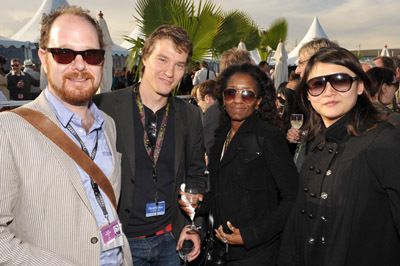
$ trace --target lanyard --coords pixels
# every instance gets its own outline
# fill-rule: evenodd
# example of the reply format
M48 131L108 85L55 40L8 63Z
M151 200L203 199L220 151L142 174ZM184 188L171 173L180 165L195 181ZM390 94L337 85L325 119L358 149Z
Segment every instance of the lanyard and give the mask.
M158 200L157 177L157 171L156 166L162 146L165 135L167 124L170 105L168 102L166 109L164 117L156 140L155 145L151 145L151 143L146 130L145 121L145 116L144 107L140 95L138 86L134 90L136 103L138 108L141 120L144 130L144 144L147 152L149 156L153 163L153 182L155 193L154 197L156 205L158 205Z
M82 140L71 125L68 122L67 128L80 144L83 151L93 160L95 159L97 151L98 145L98 130L96 130L96 141L95 146L92 151L91 155L89 155L89 152L86 147ZM97 184L90 178L92 188L97 201L103 213L109 224L110 224L108 212L106 208L104 200L101 194Z

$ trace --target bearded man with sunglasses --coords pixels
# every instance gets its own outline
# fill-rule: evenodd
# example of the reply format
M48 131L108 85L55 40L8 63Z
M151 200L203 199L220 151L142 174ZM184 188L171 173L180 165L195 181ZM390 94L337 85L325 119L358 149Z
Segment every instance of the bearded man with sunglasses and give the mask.
M132 265L130 252L126 237L121 231L116 208L120 190L120 155L116 150L116 136L114 121L95 106L91 99L100 86L104 61L103 37L98 23L86 10L74 6L60 8L43 17L40 38L39 56L50 85L33 101L17 111L17 113L7 112L0 114L0 197L0 265ZM81 158L94 161L103 177L95 178L100 175L89 175L79 165L85 166L74 160L64 151L63 145L59 146L47 137L55 131L63 142L71 142L70 146L75 147L74 154L78 154L81 148L85 154ZM37 115L35 126L22 117L21 110L31 115ZM35 127L46 122L54 127L50 132L49 127L39 130ZM90 169L97 169L93 164Z
M194 243L194 247L190 255L189 261L194 260L200 252L200 240L197 234L188 234L185 225L190 223L188 217L183 214L178 205L178 192L181 184L186 183L192 187L203 188L206 182L204 173L205 169L203 132L200 109L170 94L182 78L192 53L192 44L185 30L175 25L164 25L157 28L146 40L142 53L143 66L141 83L117 91L96 96L95 101L101 109L114 118L117 128L117 150L122 153L122 182L121 199L118 206L123 229L129 239L134 265L158 265L163 266L174 265L179 266L180 262L177 251L184 239L191 239Z

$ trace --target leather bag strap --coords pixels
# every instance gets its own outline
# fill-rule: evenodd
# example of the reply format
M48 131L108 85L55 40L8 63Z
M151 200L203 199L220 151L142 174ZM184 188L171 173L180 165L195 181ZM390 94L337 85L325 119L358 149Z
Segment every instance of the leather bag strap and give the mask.
M42 133L53 142L75 161L97 184L107 196L116 210L116 200L113 188L109 180L102 171L67 135L53 122L46 116L40 112L24 107L20 107L9 111L17 114L23 118Z

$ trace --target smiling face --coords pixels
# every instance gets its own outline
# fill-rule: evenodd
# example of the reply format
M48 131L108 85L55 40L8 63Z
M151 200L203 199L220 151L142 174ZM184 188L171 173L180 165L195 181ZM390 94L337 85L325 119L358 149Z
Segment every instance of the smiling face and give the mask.
M168 97L171 91L176 87L183 76L185 71L186 61L189 53L182 51L177 51L173 42L168 39L159 39L154 43L154 47L151 53L144 58L143 59L143 64L145 69L140 87L141 90L146 90L146 93L155 97Z
M232 100L228 101L223 97L225 108L233 124L235 123L239 126L250 116L253 114L256 109L258 109L262 99L257 97L253 101L249 102L244 101L239 91L244 90L248 90L254 92L256 96L258 96L258 91L256 83L250 75L242 73L239 73L232 75L227 84L225 90L229 89L233 89L238 90L235 96Z
M321 116L326 128L327 128L349 112L355 105L357 101L357 97L363 93L364 88L362 83L356 81L353 82L349 91L345 92L339 92L335 90L329 82L326 83L326 87L322 94L315 97L308 94L308 98L314 110ZM353 77L357 76L353 72L344 66L327 63L316 63L307 78L308 81L313 78L338 73L345 73Z
M60 64L55 61L51 53L41 49L39 55L45 72L49 82L49 90L63 102L73 105L86 105L91 99L99 88L102 79L103 63L99 65L91 65L85 62L81 55L77 55L71 63L67 64ZM67 48L77 51L81 51L91 49L100 49L100 46L97 33L94 27L86 20L80 17L72 15L60 15L54 22L51 28L49 39L47 46L49 48Z

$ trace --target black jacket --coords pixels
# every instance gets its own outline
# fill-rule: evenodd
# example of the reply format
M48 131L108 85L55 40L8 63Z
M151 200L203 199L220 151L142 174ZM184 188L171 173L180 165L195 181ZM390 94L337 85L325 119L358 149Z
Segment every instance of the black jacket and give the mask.
M398 166L400 162L400 133L387 122L382 122L375 128L368 131L357 137L350 137L346 129L348 118L347 115L312 140L308 145L308 153L300 173L300 188L298 198L289 219L282 238L282 244L278 265L283 266L315 266L355 266L400 265L400 174Z
M212 207L215 218L215 228L222 224L226 233L231 233L225 222L230 221L235 227L239 228L244 242L244 246L229 245L228 260L246 259L260 251L264 252L264 261L269 261L268 265L274 265L278 249L279 239L288 215L295 199L298 186L298 173L288 150L283 133L278 129L252 115L242 125L236 133L228 147L221 162L220 160L222 148L227 134L230 128L230 122L219 128L217 132L215 144L211 150L209 171L210 170L211 191L206 195L200 212Z
M172 97L173 104L172 105L175 109L174 121L175 129L174 180L173 204L172 223L174 235L178 238L184 224L188 224L188 219L179 208L178 199L178 191L186 176L189 183L204 187L206 182L204 174L205 167L203 133L200 109L176 97ZM115 121L117 133L117 150L122 153L121 194L118 206L118 214L124 230L126 230L131 214L133 205L135 176L135 152L133 114L133 86L113 92L97 95L95 96L94 101L98 107L112 117Z

